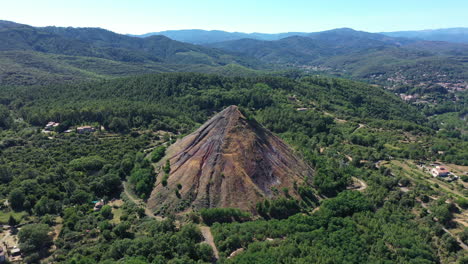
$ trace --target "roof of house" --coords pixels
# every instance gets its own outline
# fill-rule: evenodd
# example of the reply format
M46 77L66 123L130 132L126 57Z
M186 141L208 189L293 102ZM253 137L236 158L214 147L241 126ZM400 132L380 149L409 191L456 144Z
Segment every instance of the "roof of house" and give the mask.
M442 173L448 173L449 171L446 167L442 166L437 166L434 168L439 174Z
M47 127L53 126L56 127L60 125L61 124L56 122L50 121L52 122L48 122L46 126Z

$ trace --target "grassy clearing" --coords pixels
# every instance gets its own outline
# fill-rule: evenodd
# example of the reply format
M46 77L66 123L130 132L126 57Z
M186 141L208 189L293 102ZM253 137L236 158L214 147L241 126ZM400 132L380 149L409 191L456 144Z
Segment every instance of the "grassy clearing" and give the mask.
M19 212L11 211L0 211L0 223L3 224L8 224L8 221L10 217L10 215L14 215L12 216L20 223L24 222L24 218L27 216L27 212L23 211Z
M448 182L441 180L437 178L433 178L428 172L425 172L410 160L402 160L404 161L397 160L393 160L387 165L395 171L402 173L402 176L405 176L416 182L430 184L440 191L450 195L456 199L464 197L463 193L458 190L456 185L460 180L452 182Z
M122 221L120 220L123 213L123 209L121 208L113 208L112 211L113 215L113 219L110 222L114 224L118 224Z

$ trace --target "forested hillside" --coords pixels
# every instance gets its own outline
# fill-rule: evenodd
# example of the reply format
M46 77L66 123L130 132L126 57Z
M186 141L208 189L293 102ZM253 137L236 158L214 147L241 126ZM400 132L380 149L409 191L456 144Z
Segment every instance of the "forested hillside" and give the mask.
M283 64L304 69L310 72L320 72L362 80L383 85L388 88L394 90L400 88L400 92L407 93L409 87L420 87L424 89L434 85L441 86L443 90L453 91L458 89L467 91L468 64L467 66L468 46L465 44L460 44L441 42L420 41L412 39L394 38L383 35L345 29L338 29L323 32L313 33L306 36L294 36L275 41L265 41L250 39L245 39L209 44L209 46L257 58L265 62Z
M0 21L0 84L27 85L58 83L97 79L102 79L148 73L163 72L200 72L211 73L215 72L230 75L251 75L254 70L266 68L261 63L252 59L222 51L172 40L163 36L154 36L142 39L118 34L99 28L62 28L54 27L38 28L6 21Z
M349 80L315 76L292 78L267 76L233 77L187 73L171 73L78 83L42 86L1 86L0 91L0 198L2 206L0 220L2 224L28 224L18 232L19 244L28 263L40 260L67 263L210 263L217 257L218 263L268 263L280 261L286 263L466 263L467 257L462 244L467 242L468 232L464 226L467 202L466 177L449 183L432 177L417 166L437 162L466 166L468 159L466 133L425 116L418 107L405 103L397 96L379 87ZM283 199L266 200L257 204L260 215L255 217L239 210L226 208L195 211L187 215L173 215L161 220L143 205L158 176L157 172L171 172L171 164L158 164L168 147L181 137L193 131L212 116L230 105L237 105L248 119L253 119L285 140L316 172L309 186L292 186L304 199L300 202L288 196L289 190L281 189ZM211 245L203 242L206 228L209 224L219 254L215 254ZM61 123L51 130L42 129L50 121ZM94 132L78 133L84 124L92 127ZM94 211L101 198L106 205ZM317 193L322 201L311 199Z

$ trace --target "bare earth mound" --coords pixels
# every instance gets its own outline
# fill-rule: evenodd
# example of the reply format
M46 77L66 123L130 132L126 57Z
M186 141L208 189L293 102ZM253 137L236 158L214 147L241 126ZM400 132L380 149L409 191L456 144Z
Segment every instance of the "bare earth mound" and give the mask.
M148 207L157 213L161 213L187 211L191 209L222 207L230 207L242 209L254 213L257 202L283 194L283 188L287 188L290 196L299 197L293 185L303 183L306 179L312 180L313 169L296 156L293 152L282 140L253 120L248 120L239 110L236 106L230 106L213 117L193 133L187 136L170 147L162 164L169 160L171 169L167 181L167 185L163 186L164 171L160 173L148 203Z

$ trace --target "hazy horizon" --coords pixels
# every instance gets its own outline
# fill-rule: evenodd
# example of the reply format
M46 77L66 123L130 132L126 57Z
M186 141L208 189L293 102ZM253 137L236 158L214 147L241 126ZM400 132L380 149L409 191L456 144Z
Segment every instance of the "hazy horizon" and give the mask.
M138 1L106 0L97 2L88 0L78 1L66 1L52 0L38 1L18 0L5 2L0 12L0 19L40 27L45 26L76 27L99 27L119 33L137 35L160 31L197 29L208 30L218 30L230 32L257 33L314 32L346 27L369 32L385 32L441 29L445 28L468 27L465 11L468 7L468 1L450 0L429 5L425 1L417 0L409 2L398 0L387 3L366 0L352 3L343 0L327 3L317 1L295 0L286 2L260 0L255 2L244 0L233 2L221 2L213 0L196 1L180 0L171 2L142 0Z
M311 33L332 30L336 29L349 28L358 31L363 31L371 33L395 32L404 31L429 31L433 30L456 29L468 29L468 27L458 26L459 27L439 28L416 29L412 29L389 31L381 31L375 32L367 31L359 29L347 27L331 28L322 30L314 31L291 31L293 30L278 32L260 32L256 31L252 32L234 31L230 31L221 29L214 29L192 28L171 29L163 30L165 29L154 31L150 31L142 33L122 33L106 28L94 26L74 26L52 25L34 25L26 23L19 21L9 20L0 18L0 20L14 22L14 23L23 24L35 27L45 27L52 26L59 27L88 28L99 28L126 35L133 35L137 36L142 35L153 33L173 31L189 31L193 30L208 31L220 31L230 33L255 34L276 34L291 33L295 32L300 33Z

